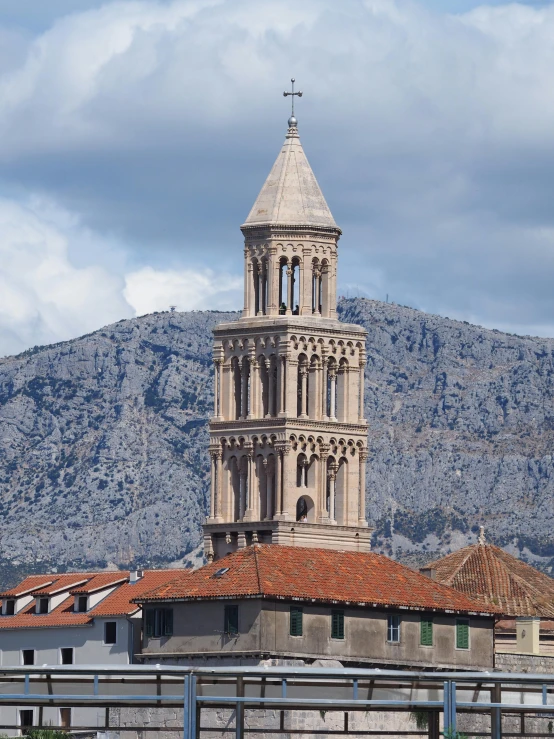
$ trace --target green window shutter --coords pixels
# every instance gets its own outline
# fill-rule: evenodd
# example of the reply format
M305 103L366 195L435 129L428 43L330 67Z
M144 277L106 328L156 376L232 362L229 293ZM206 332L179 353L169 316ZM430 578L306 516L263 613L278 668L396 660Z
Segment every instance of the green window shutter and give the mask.
M459 649L469 649L469 622L466 620L458 620L456 623L456 647Z
M433 646L433 621L429 619L423 619L422 617L420 624L420 644L423 646Z
M238 605L229 605L225 606L224 615L224 632L229 635L236 635L239 633L238 624Z
M333 610L331 618L331 637L334 639L344 639L344 611L340 610Z
M164 636L173 636L173 609L165 609L164 628Z
M296 607L290 607L290 636L303 636L303 612L302 608Z
M155 624L155 609L147 609L145 612L145 632L147 637L152 637L154 632Z

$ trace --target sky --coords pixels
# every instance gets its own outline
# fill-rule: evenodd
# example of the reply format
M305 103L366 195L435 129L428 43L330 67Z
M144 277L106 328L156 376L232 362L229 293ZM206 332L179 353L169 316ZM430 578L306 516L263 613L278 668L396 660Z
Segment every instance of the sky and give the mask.
M293 75L304 94L295 106L302 143L342 235L339 246L339 294L384 300L514 333L554 336L554 4L545 2L483 4L469 0L141 0L102 3L94 0L0 0L0 356L79 336L111 322L157 310L239 309L242 301L242 238L240 229L284 141L290 102L282 97Z

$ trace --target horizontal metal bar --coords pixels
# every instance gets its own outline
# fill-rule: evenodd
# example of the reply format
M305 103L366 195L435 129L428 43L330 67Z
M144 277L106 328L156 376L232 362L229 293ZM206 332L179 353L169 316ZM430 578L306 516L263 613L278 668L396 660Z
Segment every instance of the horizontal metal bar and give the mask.
M140 702L149 701L153 703L165 702L182 703L183 699L182 695L148 695L144 696L140 695L104 695L60 694L0 694L0 705L8 704L12 701L28 703L33 701L46 704L56 701L70 701L74 703L91 701L96 703L101 702L106 704L123 701L132 702Z
M331 705L339 707L352 706L370 706L374 705L387 706L412 706L416 708L435 708L444 706L442 701L429 701L425 702L410 700L376 700L330 699L304 698L263 697L209 696L197 696L197 704L210 703L227 703L234 704L241 703L255 705L261 704L296 705L310 706Z

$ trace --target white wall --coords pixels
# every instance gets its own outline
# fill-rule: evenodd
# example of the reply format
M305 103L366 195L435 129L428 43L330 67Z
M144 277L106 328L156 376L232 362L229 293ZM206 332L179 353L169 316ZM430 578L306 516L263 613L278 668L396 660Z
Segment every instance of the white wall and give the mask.
M61 647L74 647L74 664L105 664L124 665L129 664L133 657L132 630L132 623L124 617L114 618L94 618L92 625L85 626L32 629L0 629L0 661L2 666L17 666L22 664L21 651L25 649L35 649L35 665L54 665L61 664ZM104 726L104 708L85 708L72 709L72 726ZM11 724L18 724L20 707L0 707L0 725ZM116 645L104 645L104 625L105 621L117 621ZM45 708L43 712L43 723L59 724L60 720L58 708ZM132 621L137 624L135 628L140 630L141 619L135 617ZM38 723L38 709L34 708L34 723ZM17 732L0 729L0 733L17 734Z

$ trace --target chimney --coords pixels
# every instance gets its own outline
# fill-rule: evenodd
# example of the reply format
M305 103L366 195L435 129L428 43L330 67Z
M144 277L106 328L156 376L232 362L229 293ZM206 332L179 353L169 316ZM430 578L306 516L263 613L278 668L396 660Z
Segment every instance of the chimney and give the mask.
M518 617L516 620L516 644L517 652L521 654L534 654L536 655L540 653L540 618L536 617Z
M424 567L420 569L420 573L425 576L432 580L436 580L436 568Z
M141 579L142 579L144 573L143 570L136 570L130 572L130 584L135 584Z

